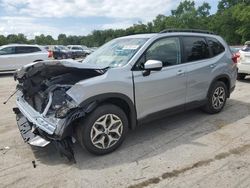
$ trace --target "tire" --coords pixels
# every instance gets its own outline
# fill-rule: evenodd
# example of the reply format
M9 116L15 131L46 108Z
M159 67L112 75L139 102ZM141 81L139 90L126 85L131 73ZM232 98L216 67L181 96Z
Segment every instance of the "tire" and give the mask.
M104 104L99 106L87 116L79 121L76 131L77 139L80 143L82 147L84 147L91 153L98 155L102 155L110 153L117 149L121 145L124 140L128 130L128 120L126 115L122 109L117 106L110 104ZM118 122L110 124L111 119ZM106 127L107 124L110 127Z
M204 111L210 114L213 114L218 113L224 108L227 98L228 94L228 90L224 82L218 81L211 86L211 87L209 91L207 99L207 103L203 108Z
M246 74L238 73L237 76L237 80L244 80L246 76Z

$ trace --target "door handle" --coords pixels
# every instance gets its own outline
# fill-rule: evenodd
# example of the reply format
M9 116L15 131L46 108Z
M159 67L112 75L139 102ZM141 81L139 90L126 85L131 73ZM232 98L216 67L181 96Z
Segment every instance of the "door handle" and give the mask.
M178 70L177 75L183 75L185 72L182 70Z

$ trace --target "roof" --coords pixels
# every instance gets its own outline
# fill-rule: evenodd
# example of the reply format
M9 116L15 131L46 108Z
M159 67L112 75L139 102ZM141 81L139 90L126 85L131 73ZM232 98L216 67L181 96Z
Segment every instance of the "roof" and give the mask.
M167 29L158 33L154 33L140 34L131 35L122 37L119 38L152 38L159 35L167 35L171 36L176 35L184 35L182 34L189 35L198 35L202 36L206 35L207 36L212 35L216 35L213 32L204 30L190 29Z
M1 46L1 48L6 47L12 47L21 46L34 47L38 47L39 45L34 44L36 45L26 44L7 44L9 45L5 45Z

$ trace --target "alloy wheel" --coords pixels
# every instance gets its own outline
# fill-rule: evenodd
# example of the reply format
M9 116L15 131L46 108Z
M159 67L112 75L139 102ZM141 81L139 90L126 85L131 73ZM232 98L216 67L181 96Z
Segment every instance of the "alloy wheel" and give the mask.
M111 147L117 143L121 137L122 136L123 128L123 124L120 118L117 116L113 114L105 114L96 120L91 129L90 134L92 144L96 147L100 149L107 149Z
M215 109L219 109L223 107L226 97L225 89L223 87L220 87L216 88L212 97L212 104Z

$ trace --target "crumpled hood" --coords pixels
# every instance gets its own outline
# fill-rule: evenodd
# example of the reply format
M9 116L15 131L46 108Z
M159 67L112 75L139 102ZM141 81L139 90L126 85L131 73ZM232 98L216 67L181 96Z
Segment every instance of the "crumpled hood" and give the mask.
M31 63L24 66L20 69L15 72L14 74L14 78L15 80L19 80L19 83L24 77L25 79L39 73L45 73L45 75L59 75L60 71L65 72L69 72L73 71L80 72L82 71L82 73L87 71L90 72L96 72L100 74L101 74L105 73L108 68L108 67L93 65L88 64L84 63L80 63L76 61L72 60L53 60L49 61L44 61Z
M43 61L29 64L23 67L19 70L15 72L14 77L15 80L18 80L17 88L22 91L26 98L32 98L38 94L43 95L47 95L50 90L55 87L67 85L68 86L72 86L78 82L87 79L99 76L104 74L109 68L103 68L86 64L76 62L72 60L62 60L60 61Z

